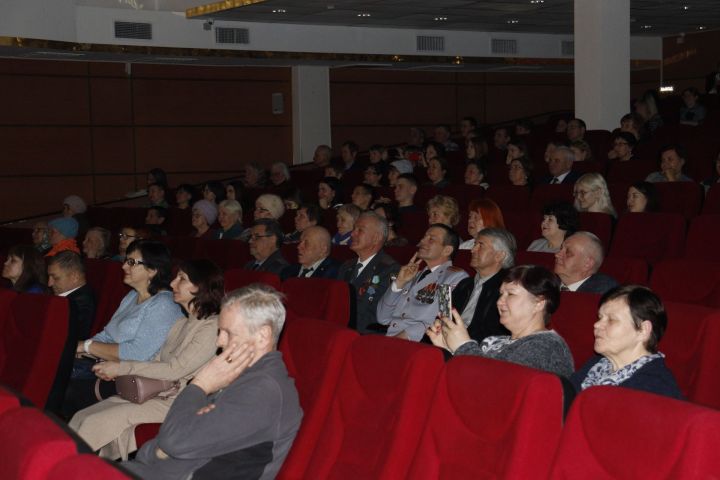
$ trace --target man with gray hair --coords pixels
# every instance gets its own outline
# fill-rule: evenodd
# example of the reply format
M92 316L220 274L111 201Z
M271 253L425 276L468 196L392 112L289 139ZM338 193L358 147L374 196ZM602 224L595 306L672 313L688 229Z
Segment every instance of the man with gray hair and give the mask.
M499 314L496 303L499 297L499 290L506 271L514 265L514 259L517 249L516 240L510 232L504 229L496 228L485 228L476 235L475 243L471 252L471 266L475 271L477 275L462 280L452 292L452 305L460 313L472 339L480 342L488 336L501 335L509 335L508 330L499 322Z
M350 249L357 254L357 258L349 260L342 264L338 272L338 279L348 282L352 289L351 299L355 301L351 308L351 315L349 326L356 329L361 333L381 333L385 329L377 323L376 311L378 302L385 292L390 284L392 275L398 274L399 264L391 257L381 250L388 237L388 225L386 220L373 212L365 212L358 217L351 234L352 241Z
M277 344L286 317L281 294L268 286L255 284L229 293L223 301L218 324L219 332L217 344L223 351L206 364L174 401L156 438L145 444L139 451L134 461L122 464L142 479L230 478L252 478L267 480L275 478L290 448L301 423L302 414L294 382L289 376Z
M567 184L572 185L581 175L580 173L572 170L573 164L575 160L575 156L572 150L568 147L561 146L556 148L551 155L548 164L549 175L543 178L542 183L554 185L555 184Z
M555 255L555 262L554 271L560 278L562 282L561 290L595 293L603 294L619 284L612 277L598 272L604 259L603 245L596 235L585 231L579 231L565 239L560 250Z

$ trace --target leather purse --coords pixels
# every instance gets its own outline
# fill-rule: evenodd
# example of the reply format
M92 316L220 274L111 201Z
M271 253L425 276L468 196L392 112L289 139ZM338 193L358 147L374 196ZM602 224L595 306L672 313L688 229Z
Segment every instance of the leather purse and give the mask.
M149 378L136 375L124 375L116 377L115 381L117 393L124 399L137 404L141 404L150 399L154 398L164 392L168 392L168 396L178 392L180 388L180 382L176 381L162 380Z

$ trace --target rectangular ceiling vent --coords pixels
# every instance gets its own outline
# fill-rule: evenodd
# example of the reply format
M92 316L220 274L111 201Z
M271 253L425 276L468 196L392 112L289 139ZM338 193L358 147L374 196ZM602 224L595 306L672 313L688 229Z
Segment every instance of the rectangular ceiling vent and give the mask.
M215 39L217 44L249 44L249 29L244 28L215 27Z
M420 35L416 37L417 47L417 51L426 52L441 52L445 51L444 40L446 39L442 36L428 36Z
M146 40L152 40L152 24L147 23L116 21L114 23L114 30L115 38Z
M562 41L561 44L561 54L564 56L574 56L574 41Z
M518 52L516 39L502 39L492 38L491 41L491 53L501 55L516 55Z

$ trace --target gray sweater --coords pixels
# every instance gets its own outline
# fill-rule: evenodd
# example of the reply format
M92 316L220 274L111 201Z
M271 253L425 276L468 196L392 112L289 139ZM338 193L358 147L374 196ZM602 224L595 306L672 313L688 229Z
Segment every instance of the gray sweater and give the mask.
M467 342L459 347L453 354L457 355L475 355L502 360L554 373L568 378L574 371L573 359L570 350L563 338L553 331L549 330L535 333L513 341L507 336L495 336L486 338L481 345L474 341Z

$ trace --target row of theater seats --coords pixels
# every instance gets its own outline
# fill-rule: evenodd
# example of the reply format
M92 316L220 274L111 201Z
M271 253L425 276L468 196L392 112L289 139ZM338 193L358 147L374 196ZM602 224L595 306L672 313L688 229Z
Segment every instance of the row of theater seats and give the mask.
M548 478L704 478L720 468L720 461L712 446L720 437L720 411L617 387L595 387L577 397L563 427L564 387L558 377L545 372L480 357L459 357L445 364L441 354L435 347L379 336L358 336L355 332L326 322L307 318L288 320L279 347L298 390L305 415L298 435L278 479L335 478L371 479ZM136 429L136 440L140 445L156 435L159 425L142 425ZM625 445L642 445L636 449L627 449Z
M28 405L26 401L10 390L0 386L0 443L2 450L0 457L0 478L18 480L119 480L133 478L121 470L96 456L85 443L72 433L60 422L46 415L40 410Z

